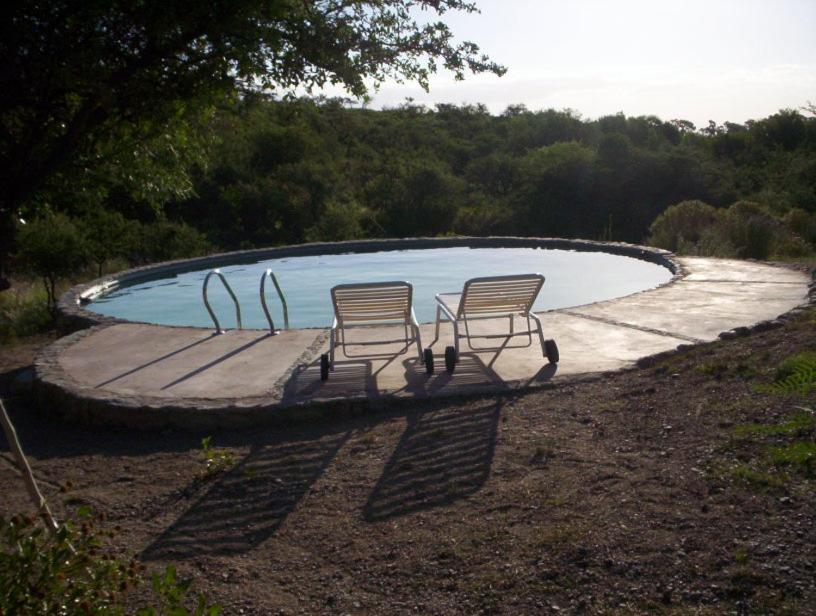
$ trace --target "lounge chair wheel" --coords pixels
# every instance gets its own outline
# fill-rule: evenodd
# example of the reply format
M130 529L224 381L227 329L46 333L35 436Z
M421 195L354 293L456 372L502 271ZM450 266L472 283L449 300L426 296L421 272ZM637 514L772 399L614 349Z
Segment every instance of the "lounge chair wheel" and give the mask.
M553 364L557 364L560 358L558 348L556 343L553 339L549 339L545 341L545 352L549 363Z
M320 360L320 377L322 381L326 381L329 377L329 371L330 365L329 358L328 354L322 354Z
M426 373L429 375L433 375L435 369L433 351L430 349L425 349L423 354Z
M455 368L456 362L456 354L454 346L447 346L445 350L445 363L446 369L449 373L453 373Z

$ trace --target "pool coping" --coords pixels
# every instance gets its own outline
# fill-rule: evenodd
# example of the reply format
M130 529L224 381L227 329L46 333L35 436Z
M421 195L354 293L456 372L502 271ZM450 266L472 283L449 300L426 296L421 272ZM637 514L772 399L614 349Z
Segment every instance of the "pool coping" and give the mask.
M672 277L663 284L636 293L646 292L672 283L686 274L672 252L658 248L619 242L605 242L577 239L504 236L472 237L467 235L455 237L355 240L340 242L311 243L219 253L196 258L173 260L129 269L73 286L60 297L57 306L62 332L68 333L94 326L124 323L152 323L103 315L84 308L92 300L122 286L188 272L230 265L251 263L274 258L419 249L462 247L477 248L532 248L566 250L585 252L600 252L639 259L665 267L672 273ZM200 329L210 329L197 326L178 325L173 327L190 327Z

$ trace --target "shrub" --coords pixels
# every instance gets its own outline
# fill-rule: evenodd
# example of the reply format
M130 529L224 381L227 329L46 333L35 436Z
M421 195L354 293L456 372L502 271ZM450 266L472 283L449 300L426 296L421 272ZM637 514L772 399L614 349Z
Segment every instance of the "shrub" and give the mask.
M756 203L745 201L740 201L733 204L728 208L725 218L725 232L731 244L735 247L738 257L766 260L769 256L774 242L776 228L780 225L773 217L768 214Z
M73 275L88 263L88 255L82 234L79 229L69 217L61 213L45 215L19 227L17 261L26 273L33 274L41 278L46 291L48 308L54 317L56 314L56 286L59 278Z
M810 213L798 208L795 208L788 211L781 220L787 228L808 243L811 248L816 244L816 215Z
M97 267L97 276L102 276L104 264L111 259L119 257L126 258L134 240L134 236L138 228L138 223L124 218L120 213L100 207L92 210L76 221L82 233L89 258Z
M337 241L350 240L364 237L365 234L361 224L365 214L365 210L355 202L339 202L330 200L326 205L316 224L306 230L305 239L310 242L325 241Z
M76 523L66 522L54 533L47 532L30 517L17 515L9 519L0 517L0 614L31 615L46 614L58 616L101 615L120 615L125 613L123 602L128 591L142 582L142 567L134 560L126 561L113 557L103 537L113 534L97 532L97 524L103 517L93 518L87 508L81 508ZM178 616L215 616L220 613L220 607L207 605L202 595L193 600L187 598L190 582L179 580L174 567L170 566L161 574L153 574L151 587L153 592L150 604L137 608L135 613L140 616L155 616L159 614L172 614ZM192 609L187 608L187 603L195 603Z
M131 256L131 260L134 264L138 264L197 256L205 253L210 246L205 236L189 225L165 220L160 220L153 223L141 225L135 235Z
M791 226L807 231L810 222L807 213L792 214L790 218L784 221L776 218L757 203L739 200L725 210L717 209L700 201L684 201L669 208L656 218L650 227L651 235L648 241L654 245L680 253L706 256L748 258L765 260L773 255L785 257L799 257L811 254L813 248Z
M9 289L0 293L0 342L5 342L18 337L28 336L45 331L52 325L52 318L48 309L45 292L36 285L17 282Z
M687 252L690 247L696 247L703 236L720 226L724 218L724 213L710 205L698 200L689 200L671 206L658 216L650 227L650 244L672 251L680 251L683 247ZM707 242L711 242L712 238L709 234Z

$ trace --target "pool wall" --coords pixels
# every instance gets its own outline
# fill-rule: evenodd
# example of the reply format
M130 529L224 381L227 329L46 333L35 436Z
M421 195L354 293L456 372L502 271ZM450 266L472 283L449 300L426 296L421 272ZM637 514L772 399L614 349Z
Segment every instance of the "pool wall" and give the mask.
M446 237L436 238L377 239L322 243L314 243L220 253L197 258L169 261L126 270L75 286L61 296L58 306L61 317L61 329L66 333L98 325L128 322L135 322L104 315L88 310L84 306L94 299L120 287L188 272L236 264L251 263L268 259L301 256L457 247L484 248L532 248L598 252L641 259L667 268L674 274L669 284L683 275L682 267L671 252L657 248L621 243L555 238L497 237Z

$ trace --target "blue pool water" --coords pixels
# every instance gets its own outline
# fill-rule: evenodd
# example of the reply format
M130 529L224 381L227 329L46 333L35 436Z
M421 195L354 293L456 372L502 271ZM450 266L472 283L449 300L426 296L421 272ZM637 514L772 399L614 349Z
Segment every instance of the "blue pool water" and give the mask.
M414 284L414 308L419 322L431 322L435 316L435 294L441 292L459 292L467 279L475 277L540 272L546 280L534 309L538 311L575 306L614 298L655 287L669 280L673 275L667 268L637 259L598 252L582 252L528 248L456 248L446 248L292 257L221 267L222 271L240 300L244 328L266 328L267 324L260 305L259 284L261 274L269 267L275 272L287 299L291 327L328 327L331 323L332 311L330 287L342 283L394 280L406 280ZM210 327L212 322L202 302L201 288L208 269L124 287L92 302L87 308L98 313L128 320L160 324ZM210 301L224 328L235 327L235 314L232 302L218 279L212 278L209 287ZM277 327L282 327L281 308L271 281L267 281L267 300Z

